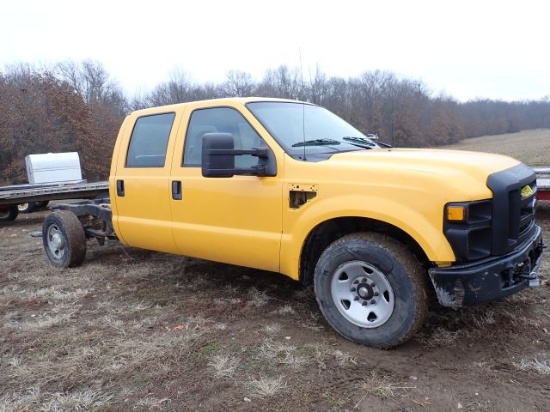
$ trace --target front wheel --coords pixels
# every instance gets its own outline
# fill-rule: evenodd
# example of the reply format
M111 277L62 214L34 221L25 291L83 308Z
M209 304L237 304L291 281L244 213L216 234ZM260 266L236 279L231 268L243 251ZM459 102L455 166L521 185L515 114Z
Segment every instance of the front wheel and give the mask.
M46 217L43 224L42 231L43 245L47 256L51 264L54 266L63 268L79 266L84 260L86 253L86 237L81 223L75 214L69 211L62 210L52 213Z
M345 236L331 244L322 254L316 266L314 278L315 293L321 310L328 322L345 338L364 345L380 348L389 348L400 344L410 339L423 324L426 318L428 305L427 301L426 282L422 267L415 257L401 244L386 236L374 233L358 233Z

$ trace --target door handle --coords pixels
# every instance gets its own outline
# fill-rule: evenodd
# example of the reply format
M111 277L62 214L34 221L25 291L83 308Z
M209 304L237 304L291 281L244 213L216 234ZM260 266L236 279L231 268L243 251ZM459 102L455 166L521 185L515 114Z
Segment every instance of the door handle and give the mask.
M182 185L181 181L172 181L172 198L175 200L182 200Z
M116 182L116 186L117 194L119 197L123 197L125 196L124 185L124 181L122 180L117 180Z

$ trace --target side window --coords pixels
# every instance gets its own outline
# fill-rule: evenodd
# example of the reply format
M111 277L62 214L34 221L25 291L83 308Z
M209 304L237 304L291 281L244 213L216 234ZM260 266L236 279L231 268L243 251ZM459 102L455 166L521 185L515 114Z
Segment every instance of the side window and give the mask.
M164 167L165 163L168 141L173 122L175 117L175 113L167 113L165 114L151 115L138 118L134 126L131 137L126 160L126 167Z
M206 109L200 109L193 112L190 119L185 140L183 163L184 166L201 166L202 160L202 138L204 134L216 132L227 133L231 133L234 137L236 149L250 149L256 147L265 147L266 145L258 134L246 120L237 110L230 108L210 108ZM238 168L248 168L258 163L258 158L250 155L242 155L235 158L235 166Z

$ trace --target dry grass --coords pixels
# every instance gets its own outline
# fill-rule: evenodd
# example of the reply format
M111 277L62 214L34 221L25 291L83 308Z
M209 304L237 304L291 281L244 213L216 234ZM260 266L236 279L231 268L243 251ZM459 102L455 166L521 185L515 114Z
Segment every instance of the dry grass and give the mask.
M253 379L246 383L245 387L251 397L258 397L262 398L266 397L270 397L286 389L288 384L285 382L283 377L267 378L269 377L262 377L258 379Z
M219 354L213 356L211 360L208 363L208 367L212 370L215 377L220 378L230 377L233 376L239 364L239 359L234 357L230 355L225 355Z
M262 329L265 333L271 336L272 335L276 335L280 333L282 328L280 324L278 323L273 323L271 324L265 325Z
M373 370L367 380L363 383L362 388L368 393L372 394L377 397L383 399L394 397L397 389L402 387L396 384L393 379L387 376L381 374Z
M518 362L514 362L514 366L520 370L534 371L535 372L542 375L550 375L550 360L542 360L536 358L532 359L522 359Z
M300 353L297 347L286 342L276 342L268 338L260 347L256 358L261 361L265 361L287 365L293 369L298 369L308 364L311 360L308 356L300 354Z

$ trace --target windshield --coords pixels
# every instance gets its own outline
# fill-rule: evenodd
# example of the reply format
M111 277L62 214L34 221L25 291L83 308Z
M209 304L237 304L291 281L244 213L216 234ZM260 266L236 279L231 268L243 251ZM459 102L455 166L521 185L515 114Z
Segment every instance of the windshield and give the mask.
M324 108L306 103L282 102L254 102L246 104L248 108L278 142L288 154L297 159L310 160L320 160L328 158L332 154L340 152L378 148L376 144L362 133L339 117Z

